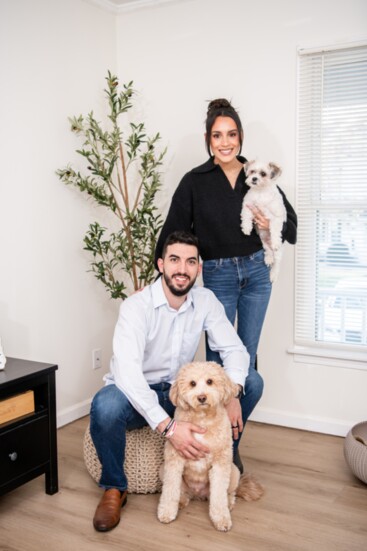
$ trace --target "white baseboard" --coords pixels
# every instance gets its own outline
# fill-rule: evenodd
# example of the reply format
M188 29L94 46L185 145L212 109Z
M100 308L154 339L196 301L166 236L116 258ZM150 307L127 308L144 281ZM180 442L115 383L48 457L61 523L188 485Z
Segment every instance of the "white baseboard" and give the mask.
M357 420L353 423L338 421L333 420L308 416L296 416L289 412L284 412L267 408L258 407L248 419L251 421L297 429L344 437L354 425L360 421ZM90 410L91 398L73 406L65 409L59 412L57 416L57 427L59 428L89 414Z
M87 415L89 415L90 411L90 406L92 399L90 398L73 406L60 411L57 415L57 428L59 428L74 421Z
M345 437L349 431L358 421L357 419L354 423L339 421L335 421L334 419L320 418L309 416L296 416L289 412L284 412L267 408L258 407L248 419L252 421L292 428L338 436Z

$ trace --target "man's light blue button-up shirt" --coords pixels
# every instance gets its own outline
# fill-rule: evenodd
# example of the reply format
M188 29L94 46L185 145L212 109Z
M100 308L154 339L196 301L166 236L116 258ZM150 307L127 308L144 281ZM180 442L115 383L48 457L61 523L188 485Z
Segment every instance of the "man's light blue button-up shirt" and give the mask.
M180 367L193 360L203 331L207 331L210 348L219 352L226 372L234 382L243 386L248 372L249 356L235 330L227 318L223 306L209 289L197 286L193 287L178 311L170 307L164 292L161 279L125 300L121 305L113 339L113 355L110 366L110 373L105 376L106 384L114 383L127 397L132 405L146 420L153 429L166 418L167 414L158 402L156 394L148 385L165 381L172 383Z

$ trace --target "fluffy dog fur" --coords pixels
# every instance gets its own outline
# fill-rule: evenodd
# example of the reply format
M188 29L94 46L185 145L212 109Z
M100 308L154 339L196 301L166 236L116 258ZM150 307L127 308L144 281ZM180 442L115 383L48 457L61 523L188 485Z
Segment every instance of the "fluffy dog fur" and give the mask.
M213 362L194 362L181 367L177 378L170 391L170 399L176 405L175 420L191 422L206 428L206 432L202 434L195 433L196 438L204 443L210 450L206 457L198 460L189 460L182 457L168 440L165 445L164 462L161 472L163 487L158 509L158 517L161 522L168 523L176 519L179 508L185 507L191 499L209 499L209 515L216 529L223 531L229 531L232 525L230 510L234 507L236 495L247 501L258 500L263 493L262 487L249 474L241 477L239 471L232 461L232 430L225 406L238 392L238 387L228 377L222 367Z
M261 210L265 217L269 218L270 222L270 230L256 229L262 242L265 253L265 264L271 267L270 274L270 279L273 283L277 279L282 252L282 239L281 232L287 216L282 196L275 182L281 173L281 168L274 163L264 163L256 161L250 161L244 165L246 177L246 182L250 189L246 194L244 200L241 215L242 222L241 227L244 234L248 235L251 233L254 221L254 215L248 205L255 206Z

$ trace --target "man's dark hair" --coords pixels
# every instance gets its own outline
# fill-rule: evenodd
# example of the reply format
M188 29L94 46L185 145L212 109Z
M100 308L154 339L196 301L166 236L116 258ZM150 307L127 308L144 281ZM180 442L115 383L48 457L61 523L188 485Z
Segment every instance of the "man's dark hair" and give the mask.
M163 246L162 253L162 257L164 260L168 246L178 243L189 245L196 247L197 251L198 251L197 255L199 256L199 245L198 240L196 236L188 232L182 231L175 231L168 236Z

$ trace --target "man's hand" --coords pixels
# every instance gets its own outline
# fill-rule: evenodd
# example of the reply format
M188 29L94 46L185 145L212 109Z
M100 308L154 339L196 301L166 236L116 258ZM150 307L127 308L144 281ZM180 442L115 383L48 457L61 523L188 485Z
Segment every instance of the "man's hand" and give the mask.
M175 432L169 440L180 455L186 459L197 460L203 458L210 450L205 445L200 442L200 439L195 438L194 433L202 434L206 433L206 429L190 422L178 421Z
M233 439L238 441L239 435L243 430L242 409L241 410L240 400L237 398L233 398L226 407L227 413L231 423Z

